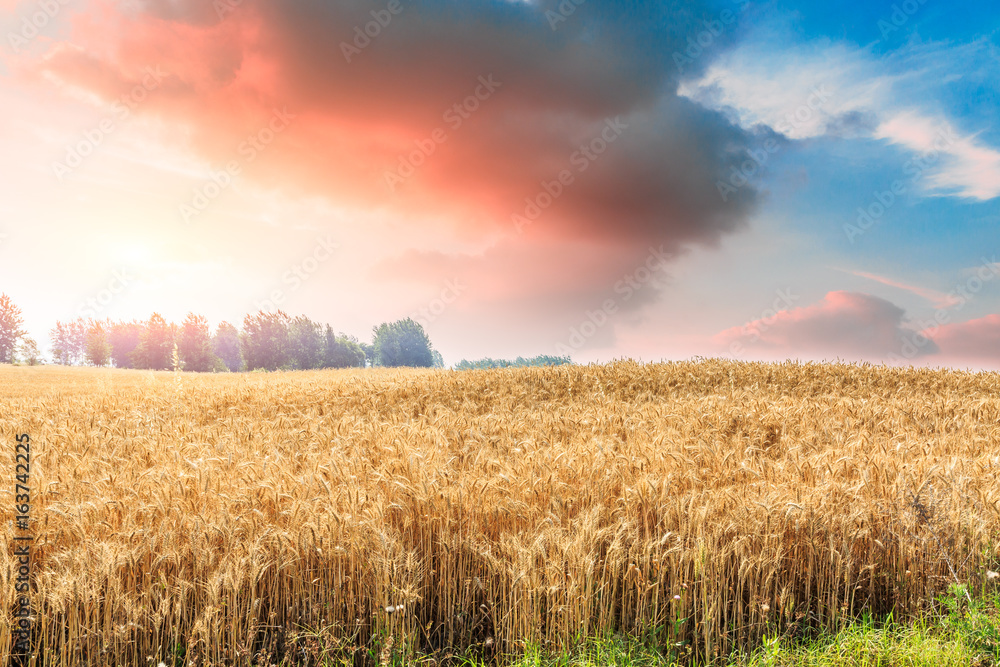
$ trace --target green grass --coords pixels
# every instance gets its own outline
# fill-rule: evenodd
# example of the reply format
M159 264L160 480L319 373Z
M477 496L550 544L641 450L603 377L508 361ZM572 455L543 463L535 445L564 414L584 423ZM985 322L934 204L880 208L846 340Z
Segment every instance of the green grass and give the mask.
M970 637L957 632L951 632L921 623L910 626L890 623L879 627L869 623L859 623L832 637L822 638L806 644L794 645L778 640L764 646L747 659L733 661L732 665L742 667L782 667L786 666L819 667L849 666L854 667L888 667L903 666L922 667L986 665L994 664L998 655L994 652L991 662L988 654Z
M601 665L620 665L632 667L673 667L680 664L667 657L660 651L644 646L640 642L620 637L590 640L572 654L557 656L548 656L536 647L529 647L524 655L513 661L501 663L506 667L595 667ZM472 659L462 661L463 667L488 667L488 663L482 663Z
M896 623L890 619L880 623L868 619L855 623L839 633L801 642L795 642L778 636L767 639L754 652L729 658L723 665L732 667L1000 667L1000 594L977 600L968 598L964 587L953 586L949 594L938 600L938 612L912 624ZM548 656L536 647L528 647L523 656L499 663L505 667L593 667L614 665L621 667L679 667L692 664L635 640L619 637L592 639L570 655ZM465 667L493 667L494 663L485 663L469 658L459 662Z
M836 634L822 634L806 640L777 635L765 637L761 645L709 665L690 661L683 647L652 646L638 639L619 636L593 638L569 653L553 655L550 651L529 645L515 656L487 661L469 655L459 656L446 651L434 656L415 656L412 648L377 642L367 648L365 664L387 667L421 666L428 667L724 667L1000 667L1000 591L994 583L989 583L990 592L972 596L964 585L952 585L948 593L935 600L934 610L915 622L898 622L890 618L877 622L870 618L859 620ZM353 642L346 639L346 643L324 644L326 648L316 663L325 667L357 664L352 656L358 649L344 648ZM327 631L302 635L315 640L331 636Z

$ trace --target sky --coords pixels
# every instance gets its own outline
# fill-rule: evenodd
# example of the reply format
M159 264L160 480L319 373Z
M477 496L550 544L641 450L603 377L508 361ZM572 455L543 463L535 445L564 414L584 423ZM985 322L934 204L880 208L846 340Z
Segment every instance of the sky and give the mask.
M78 317L146 320L154 311L177 322L193 311L218 324L263 309L305 315L366 341L380 322L412 317L422 324L445 360L560 354L579 362L723 357L744 360L822 360L1000 369L1000 11L993 2L888 2L495 0L0 0L0 289L22 308L29 332L48 350L51 326Z

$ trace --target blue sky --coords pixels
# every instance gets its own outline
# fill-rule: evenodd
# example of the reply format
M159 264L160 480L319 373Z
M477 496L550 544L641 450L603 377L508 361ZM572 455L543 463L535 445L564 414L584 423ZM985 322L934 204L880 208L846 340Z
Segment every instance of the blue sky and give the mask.
M746 128L779 127L779 120L803 106L810 88L821 83L831 90L830 100L785 132L792 140L770 161L758 187L768 195L759 216L783 220L783 227L772 234L804 238L801 248L812 266L789 278L816 298L821 291L844 290L878 297L903 307L912 320L934 314L936 303L915 291L935 290L946 294L967 279L967 271L1000 252L1000 161L997 120L1000 55L997 45L1000 11L984 2L956 7L930 1L923 4L881 3L760 3L744 15L738 40L715 58L704 75L684 82L681 91L707 106L725 112ZM997 312L997 289L988 284L949 318L951 322ZM953 136L942 153L926 153L918 143L941 131ZM879 213L873 226L856 234L860 208ZM847 128L838 126L835 119L853 114L855 123ZM945 354L924 356L926 362L948 363ZM787 259L771 266L776 274L794 263ZM896 181L900 194L883 195ZM892 204L880 211L879 196Z

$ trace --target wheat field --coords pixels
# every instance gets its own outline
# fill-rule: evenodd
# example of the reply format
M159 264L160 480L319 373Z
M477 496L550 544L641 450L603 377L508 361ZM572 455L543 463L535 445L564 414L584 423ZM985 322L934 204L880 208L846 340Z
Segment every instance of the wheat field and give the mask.
M7 664L14 605L14 436L30 434L36 665L363 664L401 662L470 648L497 657L535 642L554 651L611 631L641 636L692 659L714 658L756 643L765 632L836 628L864 611L911 616L951 582L978 584L1000 559L1000 375L845 365L744 363L704 361L466 372L373 370L204 375L70 368L0 368L2 538L8 546L0 557L0 663Z

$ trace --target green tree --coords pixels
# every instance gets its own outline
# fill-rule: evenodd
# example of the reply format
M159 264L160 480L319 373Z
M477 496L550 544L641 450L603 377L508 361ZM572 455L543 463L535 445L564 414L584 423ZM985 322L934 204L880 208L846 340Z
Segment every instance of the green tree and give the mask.
M58 320L55 326L50 332L51 349L56 363L64 365L73 365L85 360L87 334L89 325L82 317L73 321L64 323Z
M7 294L0 294L0 363L13 363L14 355L18 341L27 333L21 328L24 322L20 308L13 303Z
M320 368L323 364L324 350L323 326L311 321L308 317L300 316L292 320L289 326L289 354L296 369L304 370Z
M243 335L241 340L244 357L248 370L264 369L274 371L289 364L289 316L281 311L270 313L262 310L253 315L248 315L244 318Z
M90 323L81 317L67 323L57 322L55 327L50 332L53 355L57 363L65 365L73 365L86 362L86 341Z
M375 366L375 348L373 344L365 343L361 342L363 343L359 343L360 346L365 355L366 361L367 366Z
M487 358L475 361L462 360L454 366L456 370L490 369L495 368L512 368L546 366L571 365L573 362L569 356L561 357L546 355L540 355L533 358L527 358L519 357L512 361L508 360Z
M323 359L323 367L330 368L364 367L366 363L366 354L356 339L342 335L336 336L328 324L325 329Z
M216 358L213 350L212 339L207 319L202 316L189 313L180 328L177 345L180 361L184 370L195 372L210 372L214 370Z
M136 351L139 347L143 331L145 327L143 322L134 321L128 322L109 322L108 329L108 339L112 349L111 356L113 365L118 368L136 368Z
M30 366L40 365L42 363L41 354L36 341L29 336L22 337L20 346L17 355L21 361Z
M79 317L69 324L69 336L72 364L86 363L86 343L89 326L89 322L82 317Z
M231 372L237 372L241 370L243 363L239 333L236 327L227 322L221 322L217 329L213 341L213 349L215 354Z
M88 327L85 348L85 356L87 361L94 366L103 367L107 365L111 360L111 356L112 350L105 327L99 322L91 322Z
M410 318L391 323L384 323L374 329L374 341L375 365L387 367L432 367L434 362L433 351L430 341L422 326Z
M172 357L174 346L174 327L166 322L160 314L154 313L147 322L140 336L140 342L134 353L136 367L155 370L167 370L173 368Z
M70 365L70 350L69 335L67 330L67 326L58 320L55 325L50 331L49 335L51 344L51 349L54 363L64 365Z

